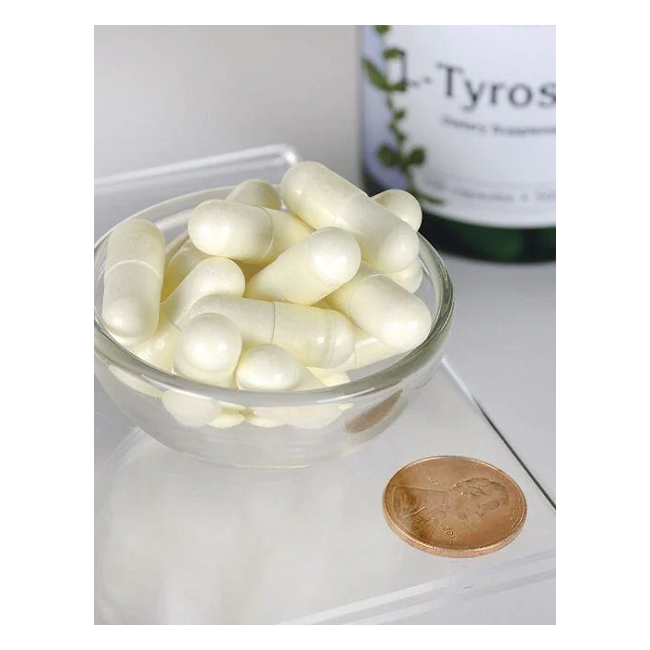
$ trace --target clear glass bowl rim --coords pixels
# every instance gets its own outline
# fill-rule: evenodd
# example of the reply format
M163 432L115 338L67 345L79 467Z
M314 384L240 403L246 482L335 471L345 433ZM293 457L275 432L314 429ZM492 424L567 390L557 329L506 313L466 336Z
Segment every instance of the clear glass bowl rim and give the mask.
M103 326L95 304L94 315L94 343L95 357L103 363L120 369L145 381L161 391L174 390L202 397L249 406L301 406L350 402L356 398L373 394L395 387L427 365L440 350L453 321L454 307L454 288L445 265L440 256L430 243L418 232L420 244L419 256L426 273L434 287L437 303L437 311L432 316L432 327L428 336L420 345L386 368L341 385L305 391L283 392L269 392L247 391L212 386L166 372L151 365L140 359L116 341ZM178 196L148 207L120 222L135 218L150 218L157 213L183 209L187 203L211 198L214 192L226 191L231 188L215 188ZM95 282L99 271L97 256L103 243L111 233L112 229L96 241L94 248Z

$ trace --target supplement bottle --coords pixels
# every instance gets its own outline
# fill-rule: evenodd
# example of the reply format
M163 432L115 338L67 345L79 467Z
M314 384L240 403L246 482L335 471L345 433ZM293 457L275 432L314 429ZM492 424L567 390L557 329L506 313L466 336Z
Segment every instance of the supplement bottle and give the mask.
M389 188L405 188L417 197L425 211L421 232L439 249L482 259L509 262L555 260L555 135L556 129L555 26L364 26L363 31L363 168L365 189L371 196Z

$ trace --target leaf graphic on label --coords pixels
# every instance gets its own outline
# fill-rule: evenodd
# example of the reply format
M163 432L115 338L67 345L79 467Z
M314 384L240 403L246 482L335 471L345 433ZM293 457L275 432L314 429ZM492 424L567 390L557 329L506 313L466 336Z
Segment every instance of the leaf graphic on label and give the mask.
M405 54L404 50L397 48L388 48L383 51L383 57L386 59L393 59L404 58Z
M389 167L393 167L397 166L400 162L400 157L398 152L394 149L387 145L382 145L378 150L377 155L381 163L385 166Z
M406 136L402 133L394 122L391 122L389 126L389 130L394 134L398 142L398 144L402 143L406 138Z
M384 167L396 168L403 173L406 189L418 198L427 198L431 204L444 204L443 200L436 197L430 197L419 191L416 185L413 168L424 164L426 157L424 148L417 147L408 152L405 144L409 137L397 124L407 116L406 108L396 106L396 93L406 93L411 88L418 88L421 82L430 83L431 79L425 76L421 81L407 79L406 74L407 51L388 44L386 35L390 30L390 26L373 26L382 44L381 57L385 61L386 73L382 72L373 61L367 58L362 58L363 69L369 82L384 93L386 105L391 117L388 127L395 139L392 146L383 143L377 150L377 158ZM395 68L400 69L399 76L389 73ZM396 78L402 80L391 83ZM404 101L403 95L399 100Z
M408 155L408 165L422 165L424 162L426 157L425 150L419 147L412 150Z
M382 90L388 90L389 86L385 77L379 69L369 60L364 58L362 63L369 80L373 85Z

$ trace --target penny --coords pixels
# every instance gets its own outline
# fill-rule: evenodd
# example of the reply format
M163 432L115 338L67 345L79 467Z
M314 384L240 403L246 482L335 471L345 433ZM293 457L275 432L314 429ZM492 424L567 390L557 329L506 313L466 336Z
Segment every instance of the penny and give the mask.
M441 456L421 459L401 468L389 481L383 495L383 508L388 524L399 537L416 548L434 554L450 557L473 557L490 553L500 549L512 541L522 529L527 510L524 494L515 481L498 468L479 460L455 456Z

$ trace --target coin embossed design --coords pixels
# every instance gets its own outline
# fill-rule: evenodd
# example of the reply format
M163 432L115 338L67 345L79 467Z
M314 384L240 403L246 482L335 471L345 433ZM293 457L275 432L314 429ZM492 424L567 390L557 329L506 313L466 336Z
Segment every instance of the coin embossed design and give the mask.
M452 557L473 557L490 553L500 549L512 541L523 527L527 510L524 494L512 478L499 469L480 460L454 456L441 456L421 459L401 468L389 481L383 496L383 509L388 524L399 537L416 548L434 554Z

